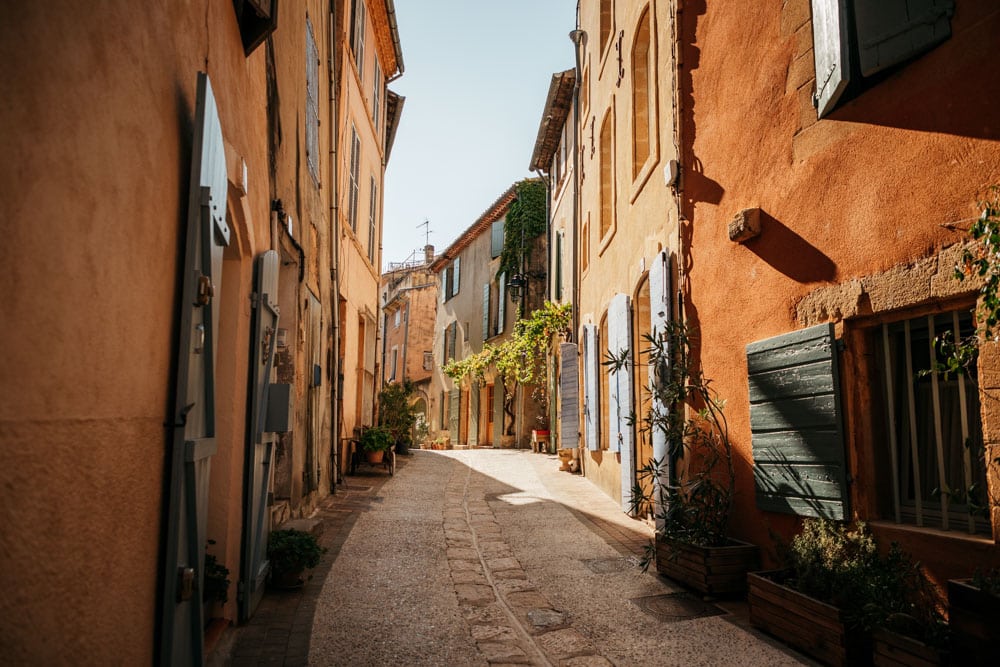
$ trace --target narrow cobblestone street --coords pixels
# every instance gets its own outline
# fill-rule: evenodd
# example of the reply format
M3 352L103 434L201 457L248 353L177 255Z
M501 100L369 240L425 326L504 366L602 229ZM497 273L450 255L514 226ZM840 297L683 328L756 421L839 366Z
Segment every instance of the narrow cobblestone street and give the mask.
M761 665L806 664L801 657L748 627L744 602L705 602L652 572L644 573L635 565L651 533L647 527L623 516L615 503L581 477L559 472L556 457L511 450L468 450L441 452L421 451L402 459L395 477L364 469L321 508L327 554L302 591L269 593L251 623L237 631L228 651L232 665L682 665Z

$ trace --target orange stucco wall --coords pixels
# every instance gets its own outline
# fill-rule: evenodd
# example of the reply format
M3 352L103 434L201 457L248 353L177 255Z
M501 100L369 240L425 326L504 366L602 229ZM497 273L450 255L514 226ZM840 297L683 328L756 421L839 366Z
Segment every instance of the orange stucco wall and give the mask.
M745 348L747 343L804 327L801 300L815 290L914 263L961 239L944 225L974 217L977 191L1000 180L1000 83L994 73L1000 14L991 2L957 3L950 39L932 51L895 70L818 122L810 101L814 80L809 0L762 4L748 0L722 8L685 1L680 34L682 43L681 96L686 315L700 333L700 358L705 372L724 399L738 458L738 503L731 527L739 537L770 546L769 529L789 538L798 525L794 517L759 512L754 504ZM867 485L889 482L871 472L872 435L863 432L868 387L849 386L861 352L849 345L844 357L848 460L853 477L852 504L856 518L877 518ZM971 563L999 559L991 539L929 537L895 527L884 534L904 541L918 559L934 565L939 575L969 574ZM902 306L926 307L961 293L961 288L916 287L905 282L890 286ZM762 235L741 244L729 241L726 225L739 210L760 207ZM828 315L842 334L867 314L881 315L878 304L862 303L858 313ZM907 300L906 291L924 294Z

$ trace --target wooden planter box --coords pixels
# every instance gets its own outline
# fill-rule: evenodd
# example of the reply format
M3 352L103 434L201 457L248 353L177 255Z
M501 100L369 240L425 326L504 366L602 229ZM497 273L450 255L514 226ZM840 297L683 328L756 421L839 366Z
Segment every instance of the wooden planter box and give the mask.
M919 641L883 628L878 628L873 633L872 638L874 643L873 658L875 667L896 667L901 665L912 667L931 667L948 664L948 652L931 647Z
M952 653L954 664L967 665L995 665L1000 653L1000 598L972 586L968 580L948 580L949 624L952 636Z
M841 610L795 591L781 583L787 575L785 571L749 573L747 578L749 587L748 598L751 624L776 637L827 665L869 665L872 661L872 649L871 638L860 632L847 630L843 621Z
M701 547L681 542L658 539L656 541L656 566L658 572L707 595L723 595L745 593L747 586L746 573L759 567L759 548L755 545L734 540L729 545L718 547Z

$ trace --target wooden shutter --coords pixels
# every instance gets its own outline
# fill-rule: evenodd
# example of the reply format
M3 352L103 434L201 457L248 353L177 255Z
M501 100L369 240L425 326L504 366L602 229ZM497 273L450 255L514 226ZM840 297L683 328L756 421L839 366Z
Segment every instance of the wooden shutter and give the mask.
M478 383L472 382L470 387L468 443L469 447L474 447L478 446L479 438L479 420L480 392Z
M453 284L451 294L453 297L459 293L460 285L460 258L455 258L453 265Z
M457 348L457 339L458 325L457 321L451 324L450 341L450 358L454 359L458 359Z
M563 232L558 232L555 238L556 242L555 255L555 276L554 295L556 300L562 300L562 276L563 254L562 250Z
M461 403L461 388L452 389L449 396L449 429L451 442L452 446L459 444L460 407Z
M499 257L502 253L504 240L504 220L502 219L492 223L491 232L491 258Z
M655 338L664 341L672 315L672 295L670 259L666 252L660 252L651 263L648 277L650 294L650 330ZM657 462L660 474L653 480L654 488L654 513L658 528L663 528L663 509L660 502L660 489L669 483L674 463L669 457L669 447L665 430L657 428L652 431L651 435L653 459ZM669 358L662 362L659 368L650 368L649 376L651 389L659 386L669 375L669 366L671 362ZM664 405L653 390L651 408L655 415L664 415L672 406Z
M579 438L579 368L578 346L574 343L560 343L559 348L560 367L559 376L559 448L577 448Z
M867 76L904 61L933 47L951 36L950 18L954 11L954 2L950 0L883 0L879 2L854 2L854 13L858 44L858 54L862 75Z
M491 298L491 285L488 283L483 286L482 321L482 336L483 340L487 340L490 336L489 325Z
M592 324L585 324L583 329L584 397L583 405L584 409L585 437L588 450L595 451L600 450L600 434L599 430L600 418L600 361L598 347L598 339L597 326Z
M498 334L503 333L505 326L505 320L506 288L505 281L506 277L505 273L501 273L500 276L498 288L497 322L496 333Z
M622 495L621 501L624 512L630 509L632 490L636 477L636 455L632 421L633 397L632 323L630 298L627 294L619 293L613 297L608 310L608 352L618 358L625 354L626 361L619 369L610 369L609 382L609 434L610 450L620 452Z
M757 506L764 510L840 520L848 518L848 496L839 389L839 370L833 324L825 324L749 344L747 350L751 428Z
M815 100L819 118L826 116L835 106L850 80L850 49L847 20L847 0L811 0L816 86Z

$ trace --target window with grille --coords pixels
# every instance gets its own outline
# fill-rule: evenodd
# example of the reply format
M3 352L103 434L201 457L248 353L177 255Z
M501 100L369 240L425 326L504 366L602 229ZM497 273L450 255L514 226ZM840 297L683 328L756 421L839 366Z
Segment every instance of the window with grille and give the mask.
M974 333L975 324L970 311L952 311L883 324L874 331L885 420L885 448L891 475L891 506L896 522L976 533L989 533L990 525L984 507L987 503L985 472L982 461L983 442L975 363L964 376L934 372L932 360L943 363L944 358L934 339L964 337Z

